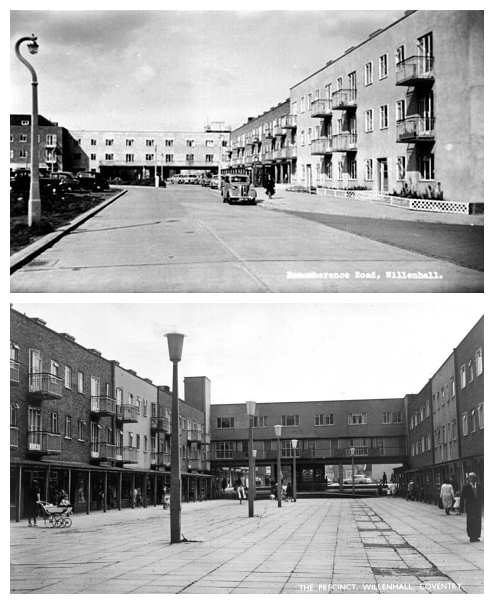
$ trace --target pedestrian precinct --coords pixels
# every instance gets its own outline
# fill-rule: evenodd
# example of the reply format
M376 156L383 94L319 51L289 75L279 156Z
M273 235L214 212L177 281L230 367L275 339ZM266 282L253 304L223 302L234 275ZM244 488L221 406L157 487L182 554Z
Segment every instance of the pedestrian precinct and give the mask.
M33 480L31 486L28 491L27 496L27 510L26 510L28 521L28 526L37 526L37 520L39 508L39 503L41 500L41 491L37 480Z
M442 507L447 515L449 515L451 510L454 505L454 490L450 480L446 479L441 486L440 493L440 498L442 505Z
M475 473L472 472L468 474L467 482L462 489L461 495L460 510L466 512L466 527L468 536L471 542L476 542L480 540L483 502L483 488L478 481Z

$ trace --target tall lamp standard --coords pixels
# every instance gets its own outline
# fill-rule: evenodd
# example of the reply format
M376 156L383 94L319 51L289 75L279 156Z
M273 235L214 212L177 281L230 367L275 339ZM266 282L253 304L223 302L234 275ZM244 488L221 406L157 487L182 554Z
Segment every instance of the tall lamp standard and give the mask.
M292 494L293 502L296 502L296 451L298 443L298 439L292 439L291 442L293 454L293 469L292 490Z
M39 48L36 35L22 37L16 42L15 51L17 58L27 67L31 74L32 80L32 105L31 128L31 143L30 147L31 163L30 188L28 206L28 226L39 223L41 218L41 204L39 184L39 155L38 132L38 99L37 90L38 84L36 72L32 66L20 53L20 46L23 42L28 41L27 47L32 55L37 54Z
M350 449L352 468L352 497L355 497L355 485L354 466L354 461L355 447L351 447Z
M184 335L179 333L167 333L166 336L168 342L169 358L173 365L173 380L172 403L171 428L171 485L170 500L170 543L178 543L182 541L181 532L181 484L180 461L179 420L178 379L178 363L181 361Z
M256 402L254 401L246 401L246 408L249 419L249 442L248 446L249 468L248 506L248 517L251 518L254 516L255 479L255 463L253 451L253 432Z
M281 480L282 482L281 461L281 451L280 440L282 429L282 425L275 425L274 428L277 439L277 491L278 507L282 507L282 499L281 495L282 491L282 487Z

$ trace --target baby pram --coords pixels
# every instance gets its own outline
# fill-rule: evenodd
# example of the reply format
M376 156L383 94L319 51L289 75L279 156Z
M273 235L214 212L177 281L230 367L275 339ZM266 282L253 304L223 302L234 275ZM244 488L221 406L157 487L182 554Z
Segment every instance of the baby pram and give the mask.
M46 523L47 520L52 528L66 528L72 526L72 520L70 517L72 514L72 506L68 500L63 500L57 505L48 502L40 501L38 504Z

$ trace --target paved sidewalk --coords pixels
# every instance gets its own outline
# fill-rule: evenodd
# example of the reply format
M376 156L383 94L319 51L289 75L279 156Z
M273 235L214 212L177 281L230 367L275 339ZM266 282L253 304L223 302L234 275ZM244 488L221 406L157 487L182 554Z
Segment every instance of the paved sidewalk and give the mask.
M484 215L449 214L437 212L410 211L402 208L388 205L378 198L372 201L351 199L340 197L336 198L331 196L315 195L304 193L287 191L282 188L277 188L275 195L271 200L268 199L263 188L256 188L258 199L262 201L262 206L268 209L305 212L324 213L335 215L361 217L378 218L392 220L406 220L414 222L421 222L466 225L484 225Z
M182 530L188 542L169 545L169 513L157 508L116 511L75 517L72 529L29 528L24 524L11 524L11 589L13 593L246 593L483 593L483 542L470 543L466 537L465 517L447 516L434 506L391 498L371 499L302 499L279 508L270 500L256 501L256 517L247 519L247 507L229 499L183 505Z

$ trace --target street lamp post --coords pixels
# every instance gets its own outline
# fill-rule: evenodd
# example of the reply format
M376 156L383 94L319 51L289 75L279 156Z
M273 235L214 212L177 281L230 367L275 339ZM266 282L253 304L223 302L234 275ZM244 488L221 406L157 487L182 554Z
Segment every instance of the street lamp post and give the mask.
M255 463L253 451L253 429L255 413L256 403L255 401L247 401L246 404L247 414L249 418L249 442L248 446L249 468L248 506L248 517L251 518L254 516L254 497L255 475Z
M352 497L355 497L355 485L354 466L354 461L355 447L351 447L350 449L352 468Z
M281 425L275 425L274 428L277 439L277 491L278 507L282 507L282 486L281 479L282 481L281 462L281 452L280 439L281 435L282 427Z
M171 469L170 512L170 543L178 543L182 541L181 530L181 483L180 460L179 410L178 391L178 364L181 360L184 335L179 333L166 333L168 343L169 355L170 360L173 364L172 416L171 417Z
M32 34L32 36L21 37L16 43L15 50L17 58L27 67L31 74L32 80L32 105L31 128L31 143L30 147L31 161L30 188L28 206L28 227L39 223L41 218L41 204L39 184L39 155L38 132L38 99L37 90L38 84L36 72L32 66L20 53L20 46L24 41L29 41L27 47L32 55L37 54L39 47L37 43L37 37Z
M296 449L298 444L298 440L296 439L292 439L291 442L293 454L293 469L292 490L292 497L294 502L296 502Z

